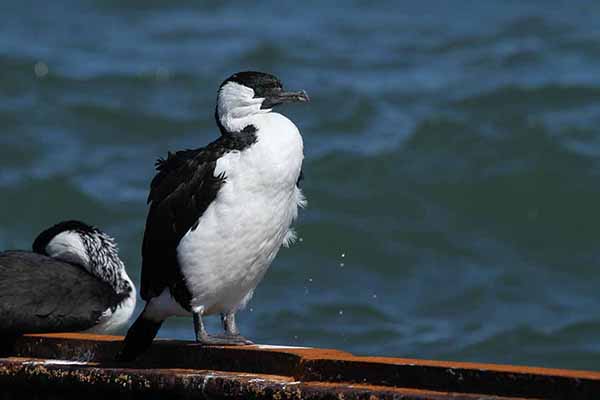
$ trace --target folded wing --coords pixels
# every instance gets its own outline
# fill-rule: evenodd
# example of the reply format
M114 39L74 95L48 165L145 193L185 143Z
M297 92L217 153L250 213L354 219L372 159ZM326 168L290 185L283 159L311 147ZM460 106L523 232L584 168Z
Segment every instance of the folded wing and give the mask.
M81 267L53 259L43 255L20 251L7 251L0 254L0 333L7 334L77 331L85 330L94 326L107 309L116 308L122 299L110 286L90 274Z

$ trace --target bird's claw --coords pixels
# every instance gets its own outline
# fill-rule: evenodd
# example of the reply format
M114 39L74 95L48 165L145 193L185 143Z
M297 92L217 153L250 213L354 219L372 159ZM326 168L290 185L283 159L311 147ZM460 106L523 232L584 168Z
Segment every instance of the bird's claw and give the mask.
M196 341L204 345L214 345L233 346L250 345L254 344L253 342L240 335L235 335L226 334L222 335L208 335L197 338Z

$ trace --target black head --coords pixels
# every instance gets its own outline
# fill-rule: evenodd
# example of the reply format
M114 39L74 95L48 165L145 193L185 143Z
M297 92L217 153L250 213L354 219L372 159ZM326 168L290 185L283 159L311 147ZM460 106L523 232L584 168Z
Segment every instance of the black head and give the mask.
M70 220L61 222L45 230L38 235L34 241L32 249L35 253L47 255L46 248L50 241L60 234L68 231L86 234L90 235L99 233L98 229L94 227L77 220Z
M283 89L283 85L279 79L273 75L267 73L252 71L243 71L235 74L226 79L219 87L215 117L220 128L223 133L229 133L240 131L245 127L242 119L266 112L276 106L284 103L307 102L309 98L305 91L288 92Z
M265 99L260 107L263 109L268 109L280 104L292 102L308 102L309 98L305 91L289 92L284 92L282 82L274 75L266 73L254 71L243 71L232 75L228 78L220 85L220 89L224 87L227 83L232 82L242 85L254 91L254 98L258 98Z
M119 293L130 293L134 287L126 273L124 265L118 254L118 249L114 239L99 229L77 220L70 220L61 222L41 232L36 238L32 246L34 252L80 266L92 274L111 285Z

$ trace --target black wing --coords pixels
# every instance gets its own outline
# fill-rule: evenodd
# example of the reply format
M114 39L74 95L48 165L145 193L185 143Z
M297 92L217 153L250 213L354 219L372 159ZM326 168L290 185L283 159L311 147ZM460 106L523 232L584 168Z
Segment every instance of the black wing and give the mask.
M7 251L0 254L0 334L79 331L93 327L106 309L117 306L122 299L112 289L109 285L99 280L80 267L37 254L23 251Z
M177 300L186 308L189 301L189 295L181 277L177 261L176 250L181 239L189 230L194 228L198 220L214 199L224 180L224 176L214 176L216 161L226 150L223 146L223 140L217 140L205 148L194 150L185 150L169 155L166 160L161 159L157 163L157 174L152 181L148 201L151 205L147 218L142 250L141 297L145 300L158 296L166 287L170 287Z

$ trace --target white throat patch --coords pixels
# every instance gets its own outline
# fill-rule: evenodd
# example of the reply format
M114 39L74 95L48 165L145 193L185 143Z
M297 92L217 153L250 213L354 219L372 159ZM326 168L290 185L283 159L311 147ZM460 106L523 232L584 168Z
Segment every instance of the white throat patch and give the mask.
M90 272L90 260L80 235L76 232L70 231L65 231L55 236L47 245L45 250L48 256L67 262L82 265Z
M264 98L254 98L254 90L246 86L233 82L229 82L220 89L217 101L217 112L221 123L226 130L230 132L236 132L240 131L250 124L253 116L270 112L270 109L260 109Z

